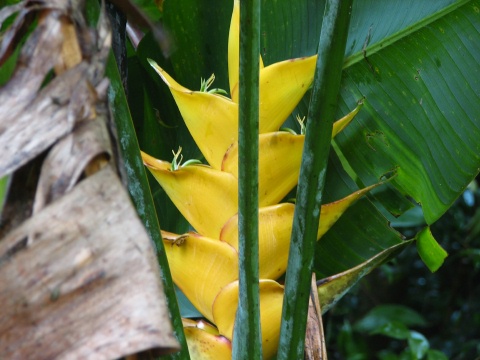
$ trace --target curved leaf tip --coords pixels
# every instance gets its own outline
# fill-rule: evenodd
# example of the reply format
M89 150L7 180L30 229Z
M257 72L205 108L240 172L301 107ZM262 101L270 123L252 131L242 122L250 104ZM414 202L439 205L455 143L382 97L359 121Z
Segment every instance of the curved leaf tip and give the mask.
M435 272L440 268L448 254L438 243L433 236L430 230L430 227L427 226L419 232L416 236L417 250L422 260L431 272Z

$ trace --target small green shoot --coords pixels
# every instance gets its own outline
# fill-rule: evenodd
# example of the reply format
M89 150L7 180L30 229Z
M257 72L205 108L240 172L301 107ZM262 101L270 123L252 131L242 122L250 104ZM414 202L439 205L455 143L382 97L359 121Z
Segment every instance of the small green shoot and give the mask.
M184 162L182 166L183 156L181 153L182 149L180 146L177 152L172 151L172 152L174 156L172 161L171 164L170 170L173 171L179 170L180 168L191 165L200 164L202 162L196 159L190 159Z
M201 81L200 92L204 92L212 94L227 95L227 93L224 89L214 88L209 90L209 88L213 83L215 79L215 75L213 73L209 78L205 80L206 79L201 78Z

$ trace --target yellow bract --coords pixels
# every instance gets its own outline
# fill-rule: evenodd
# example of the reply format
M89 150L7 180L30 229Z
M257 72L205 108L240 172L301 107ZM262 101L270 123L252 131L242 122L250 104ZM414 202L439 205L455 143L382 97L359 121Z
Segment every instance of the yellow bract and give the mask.
M296 135L286 132L275 132L260 135L259 144L259 206L265 206L277 203L285 197L298 181L301 158L304 140L304 136L300 135ZM238 178L238 143L234 143L225 155L222 165L222 171L230 173L236 178Z
M260 71L259 98L259 133L277 131L294 109L302 98L312 83L316 62L317 55L311 57L295 59L279 62L266 67Z
M222 227L229 218L237 213L238 201L237 186L237 179L229 173L216 170L204 165L189 165L174 171L170 170L171 163L156 159L142 152L142 156L144 163L182 214L199 233L212 238L218 238Z
M179 235L163 232L162 233L165 245L165 249L174 281L192 303L208 320L213 321L212 312L212 305L215 298L219 292L224 286L238 278L238 252L226 243L204 237L194 233L184 234L180 240Z
M230 145L238 140L238 105L227 98L220 95L197 91L191 91L180 85L174 80L162 69L155 62L149 61L156 72L160 75L164 82L168 85L188 129L202 153L213 168L219 169L224 155Z

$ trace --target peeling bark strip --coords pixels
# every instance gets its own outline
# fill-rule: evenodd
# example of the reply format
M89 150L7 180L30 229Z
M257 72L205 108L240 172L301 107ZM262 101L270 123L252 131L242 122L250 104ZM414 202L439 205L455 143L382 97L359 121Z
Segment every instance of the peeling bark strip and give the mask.
M27 0L12 8L0 10L0 22L13 11L18 11L17 19L4 35L0 50L0 62L4 62L37 15L38 24L22 48L14 75L0 92L0 177L10 173L28 174L27 184L33 183L29 195L21 198L13 192L8 195L3 216L0 221L0 292L0 359L114 359L149 350L156 354L165 354L178 349L178 343L173 334L157 262L151 242L113 166L117 152L112 146L107 124L111 124L106 95L105 62L109 52L111 36L105 14L101 14L97 29L88 29L80 9L82 1L45 0L35 1Z
M322 319L322 315L316 282L316 276L313 272L312 277L309 304L308 313L305 343L305 351L304 355L305 360L327 360L327 356L325 342Z
M36 213L49 203L60 197L72 189L84 173L94 166L96 168L107 162L112 155L108 133L105 121L101 121L98 117L97 120L86 122L80 126L72 133L62 139L56 145L49 153L43 163L42 169L37 189L34 205L34 213Z
M126 192L110 167L106 168L81 182L68 194L44 209L0 241L0 304L2 304L0 320L0 346L2 357L10 359L46 359L63 358L114 359L149 348L175 348L178 344L173 336L158 276L156 260L147 235L132 207ZM35 233L35 241L26 247L24 239L31 233Z

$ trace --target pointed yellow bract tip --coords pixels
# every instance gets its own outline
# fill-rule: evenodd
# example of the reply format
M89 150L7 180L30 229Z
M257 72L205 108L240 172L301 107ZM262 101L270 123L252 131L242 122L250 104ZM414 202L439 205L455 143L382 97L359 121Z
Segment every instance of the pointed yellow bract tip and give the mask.
M358 113L362 107L363 105L363 101L360 101L354 110L335 122L333 126L332 133L332 138L333 138L350 124L350 123Z
M235 0L234 3L231 20L230 27L228 43L228 67L229 81L230 91L231 97L234 102L238 103L238 92L239 70L239 48L240 26L240 5L238 0Z
M141 150L141 155L144 165L150 169L152 169L162 171L166 171L170 170L171 166L171 163L157 159L149 155L142 151Z
M260 107L259 131L262 133L277 131L298 104L309 88L313 80L317 56L314 56L283 61L268 66L261 70L260 75L259 95Z
M232 346L231 341L218 334L218 332L213 326L208 324L201 320L197 322L196 321L184 319L183 321L184 325L184 330L190 357L195 360L203 359L204 360L230 360L232 355L231 350Z
M152 67L162 79L169 88L173 89L180 92L191 93L192 93L192 91L184 87L179 84L164 70L153 60L152 59L148 59L149 63Z

